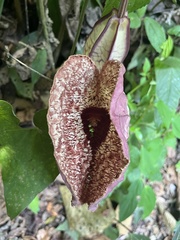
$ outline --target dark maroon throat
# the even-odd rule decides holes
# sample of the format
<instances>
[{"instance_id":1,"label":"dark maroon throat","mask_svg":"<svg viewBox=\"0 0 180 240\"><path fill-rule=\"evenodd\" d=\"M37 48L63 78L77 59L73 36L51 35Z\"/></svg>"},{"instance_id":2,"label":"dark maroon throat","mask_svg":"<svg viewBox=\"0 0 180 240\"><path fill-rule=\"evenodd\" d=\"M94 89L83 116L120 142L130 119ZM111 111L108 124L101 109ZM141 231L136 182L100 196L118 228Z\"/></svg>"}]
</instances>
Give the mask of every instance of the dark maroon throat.
<instances>
[{"instance_id":1,"label":"dark maroon throat","mask_svg":"<svg viewBox=\"0 0 180 240\"><path fill-rule=\"evenodd\" d=\"M110 124L110 118L109 114L107 110L103 108L94 107L90 107L85 109L84 109L81 115L82 122L83 124L83 128L88 140L90 141L90 145L92 149L92 152L95 152L100 146L103 141L105 141L105 139L109 130Z\"/></svg>"}]
</instances>

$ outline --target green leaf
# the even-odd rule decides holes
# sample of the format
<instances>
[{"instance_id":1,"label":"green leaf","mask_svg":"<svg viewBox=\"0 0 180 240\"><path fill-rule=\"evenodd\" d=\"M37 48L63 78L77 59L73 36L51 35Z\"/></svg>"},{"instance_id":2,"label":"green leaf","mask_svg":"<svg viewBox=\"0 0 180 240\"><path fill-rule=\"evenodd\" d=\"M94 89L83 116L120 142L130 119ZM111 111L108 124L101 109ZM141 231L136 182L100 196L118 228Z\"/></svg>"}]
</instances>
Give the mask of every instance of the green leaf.
<instances>
[{"instance_id":1,"label":"green leaf","mask_svg":"<svg viewBox=\"0 0 180 240\"><path fill-rule=\"evenodd\" d=\"M131 142L132 134L130 138L129 137L129 142L130 158L131 160L126 172L127 179L131 182L133 182L137 180L141 177L140 174L139 166L140 158L140 152L139 148L138 148ZM135 140L136 142L138 141L136 140Z\"/></svg>"},{"instance_id":2,"label":"green leaf","mask_svg":"<svg viewBox=\"0 0 180 240\"><path fill-rule=\"evenodd\" d=\"M39 211L40 210L39 205L39 198L40 197L36 196L31 203L30 203L28 207L33 213L37 214Z\"/></svg>"},{"instance_id":3,"label":"green leaf","mask_svg":"<svg viewBox=\"0 0 180 240\"><path fill-rule=\"evenodd\" d=\"M141 148L141 159L139 167L143 175L150 180L154 181L155 180L161 180L161 176L160 171L163 165L165 158L166 154L166 150L164 147L164 146L163 142L161 138L157 138L155 139L151 139L144 142Z\"/></svg>"},{"instance_id":4,"label":"green leaf","mask_svg":"<svg viewBox=\"0 0 180 240\"><path fill-rule=\"evenodd\" d=\"M174 46L173 57L180 58L180 47L175 45Z\"/></svg>"},{"instance_id":5,"label":"green leaf","mask_svg":"<svg viewBox=\"0 0 180 240\"><path fill-rule=\"evenodd\" d=\"M1 0L0 3L0 18L2 13L4 2L4 0Z\"/></svg>"},{"instance_id":6,"label":"green leaf","mask_svg":"<svg viewBox=\"0 0 180 240\"><path fill-rule=\"evenodd\" d=\"M46 66L47 60L47 53L45 49L42 49L38 51L34 60L31 65L31 68L42 74L43 74ZM34 85L39 80L40 76L40 75L32 71L31 72L31 81L33 84Z\"/></svg>"},{"instance_id":7,"label":"green leaf","mask_svg":"<svg viewBox=\"0 0 180 240\"><path fill-rule=\"evenodd\" d=\"M139 164L140 158L140 153L139 149L131 144L129 144L130 150L130 158L131 160L126 173L127 175L128 180L131 182L132 182L138 179L139 178L140 178Z\"/></svg>"},{"instance_id":8,"label":"green leaf","mask_svg":"<svg viewBox=\"0 0 180 240\"><path fill-rule=\"evenodd\" d=\"M20 40L23 42L27 44L31 43L31 45L37 44L37 43L39 40L39 31L34 31L36 32L32 32L27 35L26 35Z\"/></svg>"},{"instance_id":9,"label":"green leaf","mask_svg":"<svg viewBox=\"0 0 180 240\"><path fill-rule=\"evenodd\" d=\"M139 221L143 220L142 219L143 212L143 208L141 207L137 207L134 212L133 215L133 224L136 225L140 222Z\"/></svg>"},{"instance_id":10,"label":"green leaf","mask_svg":"<svg viewBox=\"0 0 180 240\"><path fill-rule=\"evenodd\" d=\"M136 12L131 12L131 14L130 12L128 16L130 19L130 28L139 28L141 25L141 20Z\"/></svg>"},{"instance_id":11,"label":"green leaf","mask_svg":"<svg viewBox=\"0 0 180 240\"><path fill-rule=\"evenodd\" d=\"M118 238L119 234L118 230L117 229L117 228L110 226L104 230L104 234L110 239L112 240L116 240Z\"/></svg>"},{"instance_id":12,"label":"green leaf","mask_svg":"<svg viewBox=\"0 0 180 240\"><path fill-rule=\"evenodd\" d=\"M163 43L164 42L166 41L166 37L164 28L156 21L154 19L147 17L146 16L144 20L145 26L145 28L147 36L151 44L158 53L160 53L162 51L161 47Z\"/></svg>"},{"instance_id":13,"label":"green leaf","mask_svg":"<svg viewBox=\"0 0 180 240\"><path fill-rule=\"evenodd\" d=\"M140 8L141 8L146 5L149 4L150 0L140 0L142 1L136 0L129 0L128 2L128 6L127 8L128 12L132 12ZM103 12L103 16L107 14L112 11L113 7L114 8L118 9L120 5L120 2L123 0L119 1L121 0L106 0L105 5Z\"/></svg>"},{"instance_id":14,"label":"green leaf","mask_svg":"<svg viewBox=\"0 0 180 240\"><path fill-rule=\"evenodd\" d=\"M66 219L64 222L59 225L56 229L56 230L61 231L67 231L69 229L68 222Z\"/></svg>"},{"instance_id":15,"label":"green leaf","mask_svg":"<svg viewBox=\"0 0 180 240\"><path fill-rule=\"evenodd\" d=\"M125 239L128 240L149 240L151 239L147 237L142 235L136 234L129 234L128 238Z\"/></svg>"},{"instance_id":16,"label":"green leaf","mask_svg":"<svg viewBox=\"0 0 180 240\"><path fill-rule=\"evenodd\" d=\"M8 215L12 218L16 217L26 206L28 206L35 196L52 182L58 174L58 169L53 154L53 146L50 137L49 138L46 117L46 111L44 110L37 112L34 119L35 128L24 129L19 126L19 121L13 114L11 105L6 102L1 100L0 103L0 130L1 134L0 143L0 165L2 172L2 176L4 188L4 193Z\"/></svg>"},{"instance_id":17,"label":"green leaf","mask_svg":"<svg viewBox=\"0 0 180 240\"><path fill-rule=\"evenodd\" d=\"M173 49L173 39L169 36L168 35L168 39L163 43L161 47L163 51L162 50L161 56L163 59L169 57Z\"/></svg>"},{"instance_id":18,"label":"green leaf","mask_svg":"<svg viewBox=\"0 0 180 240\"><path fill-rule=\"evenodd\" d=\"M145 59L143 67L143 73L147 74L150 70L151 68L151 64L148 58L145 58Z\"/></svg>"},{"instance_id":19,"label":"green leaf","mask_svg":"<svg viewBox=\"0 0 180 240\"><path fill-rule=\"evenodd\" d=\"M146 50L147 46L142 44L142 45L139 46L136 50L127 68L127 70L130 70L136 67L141 65L141 63L143 63L146 56L145 55L144 51Z\"/></svg>"},{"instance_id":20,"label":"green leaf","mask_svg":"<svg viewBox=\"0 0 180 240\"><path fill-rule=\"evenodd\" d=\"M103 10L103 6L102 5L101 0L95 0L99 6L101 10Z\"/></svg>"},{"instance_id":21,"label":"green leaf","mask_svg":"<svg viewBox=\"0 0 180 240\"><path fill-rule=\"evenodd\" d=\"M147 8L147 6L145 6L143 7L136 10L136 11L139 17L141 18L145 15Z\"/></svg>"},{"instance_id":22,"label":"green leaf","mask_svg":"<svg viewBox=\"0 0 180 240\"><path fill-rule=\"evenodd\" d=\"M180 94L180 59L179 59L175 57L168 57L168 58L162 61L161 60L157 58L155 61L155 74L157 83L156 90L156 95L158 100L161 100L168 106L173 110L176 110L179 103Z\"/></svg>"},{"instance_id":23,"label":"green leaf","mask_svg":"<svg viewBox=\"0 0 180 240\"><path fill-rule=\"evenodd\" d=\"M180 223L176 230L175 235L174 235L172 240L180 240Z\"/></svg>"},{"instance_id":24,"label":"green leaf","mask_svg":"<svg viewBox=\"0 0 180 240\"><path fill-rule=\"evenodd\" d=\"M63 24L61 18L61 16L59 6L59 0L48 0L47 3L48 4L49 16L53 23L53 31L56 37L58 37L59 32Z\"/></svg>"},{"instance_id":25,"label":"green leaf","mask_svg":"<svg viewBox=\"0 0 180 240\"><path fill-rule=\"evenodd\" d=\"M56 229L58 231L60 231L67 232L65 233L71 237L71 239L75 240L79 240L79 234L78 232L74 230L70 230L69 227L68 221L66 219L64 222L59 225Z\"/></svg>"},{"instance_id":26,"label":"green leaf","mask_svg":"<svg viewBox=\"0 0 180 240\"><path fill-rule=\"evenodd\" d=\"M32 83L27 82L23 82L20 77L15 68L14 69L13 67L8 69L9 77L10 75L11 80L15 86L16 90L18 94L19 95L26 98L33 99L33 94L34 84Z\"/></svg>"},{"instance_id":27,"label":"green leaf","mask_svg":"<svg viewBox=\"0 0 180 240\"><path fill-rule=\"evenodd\" d=\"M80 236L80 234L76 231L72 230L69 230L65 232L71 237L71 239L75 240L79 240Z\"/></svg>"},{"instance_id":28,"label":"green leaf","mask_svg":"<svg viewBox=\"0 0 180 240\"><path fill-rule=\"evenodd\" d=\"M139 28L141 25L141 19L144 15L146 11L147 6L146 8L146 6L143 7L138 9L134 12L130 12L128 15L128 16L130 19L130 28Z\"/></svg>"},{"instance_id":29,"label":"green leaf","mask_svg":"<svg viewBox=\"0 0 180 240\"><path fill-rule=\"evenodd\" d=\"M180 25L177 25L173 27L169 29L168 29L167 33L171 35L176 35L174 36L180 37Z\"/></svg>"},{"instance_id":30,"label":"green leaf","mask_svg":"<svg viewBox=\"0 0 180 240\"><path fill-rule=\"evenodd\" d=\"M118 189L113 193L111 198L118 203L119 203L120 207L120 211L119 220L122 221L129 217L134 211L138 204L137 197L138 196L140 195L143 188L143 183L141 179L138 179L130 184L129 188L127 189L127 193L124 193L121 187Z\"/></svg>"},{"instance_id":31,"label":"green leaf","mask_svg":"<svg viewBox=\"0 0 180 240\"><path fill-rule=\"evenodd\" d=\"M153 190L150 186L146 185L142 191L140 201L138 205L138 206L143 208L143 213L142 218L146 218L151 213L155 206L156 198L155 194Z\"/></svg>"},{"instance_id":32,"label":"green leaf","mask_svg":"<svg viewBox=\"0 0 180 240\"><path fill-rule=\"evenodd\" d=\"M164 136L164 145L167 147L172 147L170 148L176 149L177 141L176 137L175 136L172 131L169 132L168 130Z\"/></svg>"},{"instance_id":33,"label":"green leaf","mask_svg":"<svg viewBox=\"0 0 180 240\"><path fill-rule=\"evenodd\" d=\"M172 120L172 130L175 136L175 137L180 139L180 114L176 114L174 118Z\"/></svg>"},{"instance_id":34,"label":"green leaf","mask_svg":"<svg viewBox=\"0 0 180 240\"><path fill-rule=\"evenodd\" d=\"M140 0L142 1L136 0L129 0L128 3L128 12L131 12L141 8L149 4L150 2L150 0Z\"/></svg>"},{"instance_id":35,"label":"green leaf","mask_svg":"<svg viewBox=\"0 0 180 240\"><path fill-rule=\"evenodd\" d=\"M171 110L164 102L160 100L160 101L157 102L156 106L160 115L161 119L163 123L167 130L168 129L169 129L172 119L172 118L174 115L174 111Z\"/></svg>"}]
</instances>

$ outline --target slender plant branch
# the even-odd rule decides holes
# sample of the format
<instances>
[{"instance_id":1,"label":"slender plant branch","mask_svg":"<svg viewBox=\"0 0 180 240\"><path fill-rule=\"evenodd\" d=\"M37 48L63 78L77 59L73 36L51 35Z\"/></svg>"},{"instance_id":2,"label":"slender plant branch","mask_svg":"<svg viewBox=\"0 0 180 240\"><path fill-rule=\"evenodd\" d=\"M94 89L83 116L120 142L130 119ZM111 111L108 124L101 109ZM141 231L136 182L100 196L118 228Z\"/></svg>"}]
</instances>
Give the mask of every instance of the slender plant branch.
<instances>
[{"instance_id":1,"label":"slender plant branch","mask_svg":"<svg viewBox=\"0 0 180 240\"><path fill-rule=\"evenodd\" d=\"M127 10L128 0L122 0L118 11L118 17L120 18L124 17Z\"/></svg>"},{"instance_id":2,"label":"slender plant branch","mask_svg":"<svg viewBox=\"0 0 180 240\"><path fill-rule=\"evenodd\" d=\"M26 23L26 27L27 33L29 36L29 24L28 11L28 7L27 0L25 0L25 11Z\"/></svg>"},{"instance_id":3,"label":"slender plant branch","mask_svg":"<svg viewBox=\"0 0 180 240\"><path fill-rule=\"evenodd\" d=\"M19 25L21 28L22 29L24 29L24 25L23 14L22 12L20 0L14 0L14 6L18 21Z\"/></svg>"},{"instance_id":4,"label":"slender plant branch","mask_svg":"<svg viewBox=\"0 0 180 240\"><path fill-rule=\"evenodd\" d=\"M128 91L128 95L130 95L135 92L140 88L144 86L146 83L146 82L143 83L138 85L129 92Z\"/></svg>"},{"instance_id":5,"label":"slender plant branch","mask_svg":"<svg viewBox=\"0 0 180 240\"><path fill-rule=\"evenodd\" d=\"M45 0L37 0L37 4L39 11L40 18L42 25L43 33L46 40L46 47L49 59L52 69L55 69L55 65L53 57L53 55L49 39L49 34L47 20L46 14L45 11L46 13L46 8L45 8L47 4L47 1Z\"/></svg>"},{"instance_id":6,"label":"slender plant branch","mask_svg":"<svg viewBox=\"0 0 180 240\"><path fill-rule=\"evenodd\" d=\"M75 51L78 40L81 30L82 25L84 18L85 13L88 2L88 0L84 0L81 11L80 16L78 28L77 33L75 37L75 40L74 40L72 48L70 52L70 55L73 55Z\"/></svg>"},{"instance_id":7,"label":"slender plant branch","mask_svg":"<svg viewBox=\"0 0 180 240\"><path fill-rule=\"evenodd\" d=\"M46 79L47 79L47 80L52 82L53 80L46 76L40 73L34 69L28 66L24 63L18 59L16 58L11 54L10 54L7 46L5 46L4 50L5 50L7 58L7 59L11 58L23 66L32 71L36 73L40 76Z\"/></svg>"},{"instance_id":8,"label":"slender plant branch","mask_svg":"<svg viewBox=\"0 0 180 240\"><path fill-rule=\"evenodd\" d=\"M132 233L134 232L125 225L117 219L115 217L114 221L115 219L115 222L121 225L125 228L127 228L125 229L129 231L128 232Z\"/></svg>"}]
</instances>

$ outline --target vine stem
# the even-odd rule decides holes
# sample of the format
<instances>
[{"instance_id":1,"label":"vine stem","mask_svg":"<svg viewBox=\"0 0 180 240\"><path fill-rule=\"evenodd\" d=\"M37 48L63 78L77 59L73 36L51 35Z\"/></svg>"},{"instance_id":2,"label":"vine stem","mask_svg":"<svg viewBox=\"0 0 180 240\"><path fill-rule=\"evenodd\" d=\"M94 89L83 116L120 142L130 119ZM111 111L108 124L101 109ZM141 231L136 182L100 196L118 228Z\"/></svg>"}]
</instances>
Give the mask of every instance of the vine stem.
<instances>
[{"instance_id":1,"label":"vine stem","mask_svg":"<svg viewBox=\"0 0 180 240\"><path fill-rule=\"evenodd\" d=\"M84 18L85 12L88 2L88 0L84 0L82 7L82 9L80 15L79 23L77 33L75 37L75 39L73 43L73 45L70 52L70 55L73 55L75 51L77 42L78 42L78 40L81 30L82 25Z\"/></svg>"},{"instance_id":2,"label":"vine stem","mask_svg":"<svg viewBox=\"0 0 180 240\"><path fill-rule=\"evenodd\" d=\"M24 30L24 24L23 13L22 12L20 0L14 0L14 4L15 12L16 13L18 22L21 28Z\"/></svg>"},{"instance_id":3,"label":"vine stem","mask_svg":"<svg viewBox=\"0 0 180 240\"><path fill-rule=\"evenodd\" d=\"M27 0L25 0L25 11L26 23L26 27L27 33L29 36L29 22L28 11L28 7ZM28 38L28 40L29 40L29 39Z\"/></svg>"},{"instance_id":4,"label":"vine stem","mask_svg":"<svg viewBox=\"0 0 180 240\"><path fill-rule=\"evenodd\" d=\"M138 85L133 89L129 92L127 93L130 95L135 92L140 88L144 86L146 83L146 82L143 83Z\"/></svg>"},{"instance_id":5,"label":"vine stem","mask_svg":"<svg viewBox=\"0 0 180 240\"><path fill-rule=\"evenodd\" d=\"M122 0L118 11L118 17L120 18L124 17L127 9L128 1L129 0Z\"/></svg>"},{"instance_id":6,"label":"vine stem","mask_svg":"<svg viewBox=\"0 0 180 240\"><path fill-rule=\"evenodd\" d=\"M125 229L129 231L128 232L132 233L134 232L130 229L124 224L117 219L115 217L114 221L115 219L115 222L121 225L125 228L127 228Z\"/></svg>"},{"instance_id":7,"label":"vine stem","mask_svg":"<svg viewBox=\"0 0 180 240\"><path fill-rule=\"evenodd\" d=\"M49 59L52 69L55 69L55 67L52 51L49 39L49 35L48 30L47 21L46 10L47 0L37 0L37 4L39 12L40 19L42 24L43 33L46 40L46 47L49 58Z\"/></svg>"}]
</instances>

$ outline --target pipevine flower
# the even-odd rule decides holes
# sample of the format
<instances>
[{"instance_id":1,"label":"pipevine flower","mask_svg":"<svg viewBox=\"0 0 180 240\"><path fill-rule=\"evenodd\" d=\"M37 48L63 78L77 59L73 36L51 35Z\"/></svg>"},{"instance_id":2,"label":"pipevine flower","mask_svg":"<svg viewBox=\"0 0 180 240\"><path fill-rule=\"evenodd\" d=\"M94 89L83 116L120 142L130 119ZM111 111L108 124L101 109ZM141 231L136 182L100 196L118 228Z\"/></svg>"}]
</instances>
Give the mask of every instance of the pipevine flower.
<instances>
[{"instance_id":1,"label":"pipevine flower","mask_svg":"<svg viewBox=\"0 0 180 240\"><path fill-rule=\"evenodd\" d=\"M128 149L127 145L129 118L126 96L123 91L123 75L125 71L124 66L117 61L112 60L106 62L100 71L97 68L94 63L88 56L82 55L76 55L70 57L56 73L50 95L48 115L49 133L52 139L54 147L54 154L56 159L62 176L69 189L71 190L73 197L73 205L78 205L87 203L92 210L96 209L98 202L108 194L122 179L122 173L125 167L128 163Z\"/></svg>"},{"instance_id":2,"label":"pipevine flower","mask_svg":"<svg viewBox=\"0 0 180 240\"><path fill-rule=\"evenodd\" d=\"M124 15L127 4L127 0L125 0L122 6L123 16L119 18L116 11L109 15L97 24L89 37L85 46L85 54L91 56L81 55L75 55L70 57L60 68L57 72L54 78L54 82L50 93L49 108L47 118L48 119L49 131L54 147L54 155L58 164L62 178L73 195L72 204L75 205L88 204L90 210L95 210L99 202L109 194L117 184L123 180L123 174L129 162L129 158L127 142L129 123L129 115L126 96L123 90L123 76L125 72L125 68L121 62L126 57L129 47L129 19Z\"/></svg>"}]
</instances>

